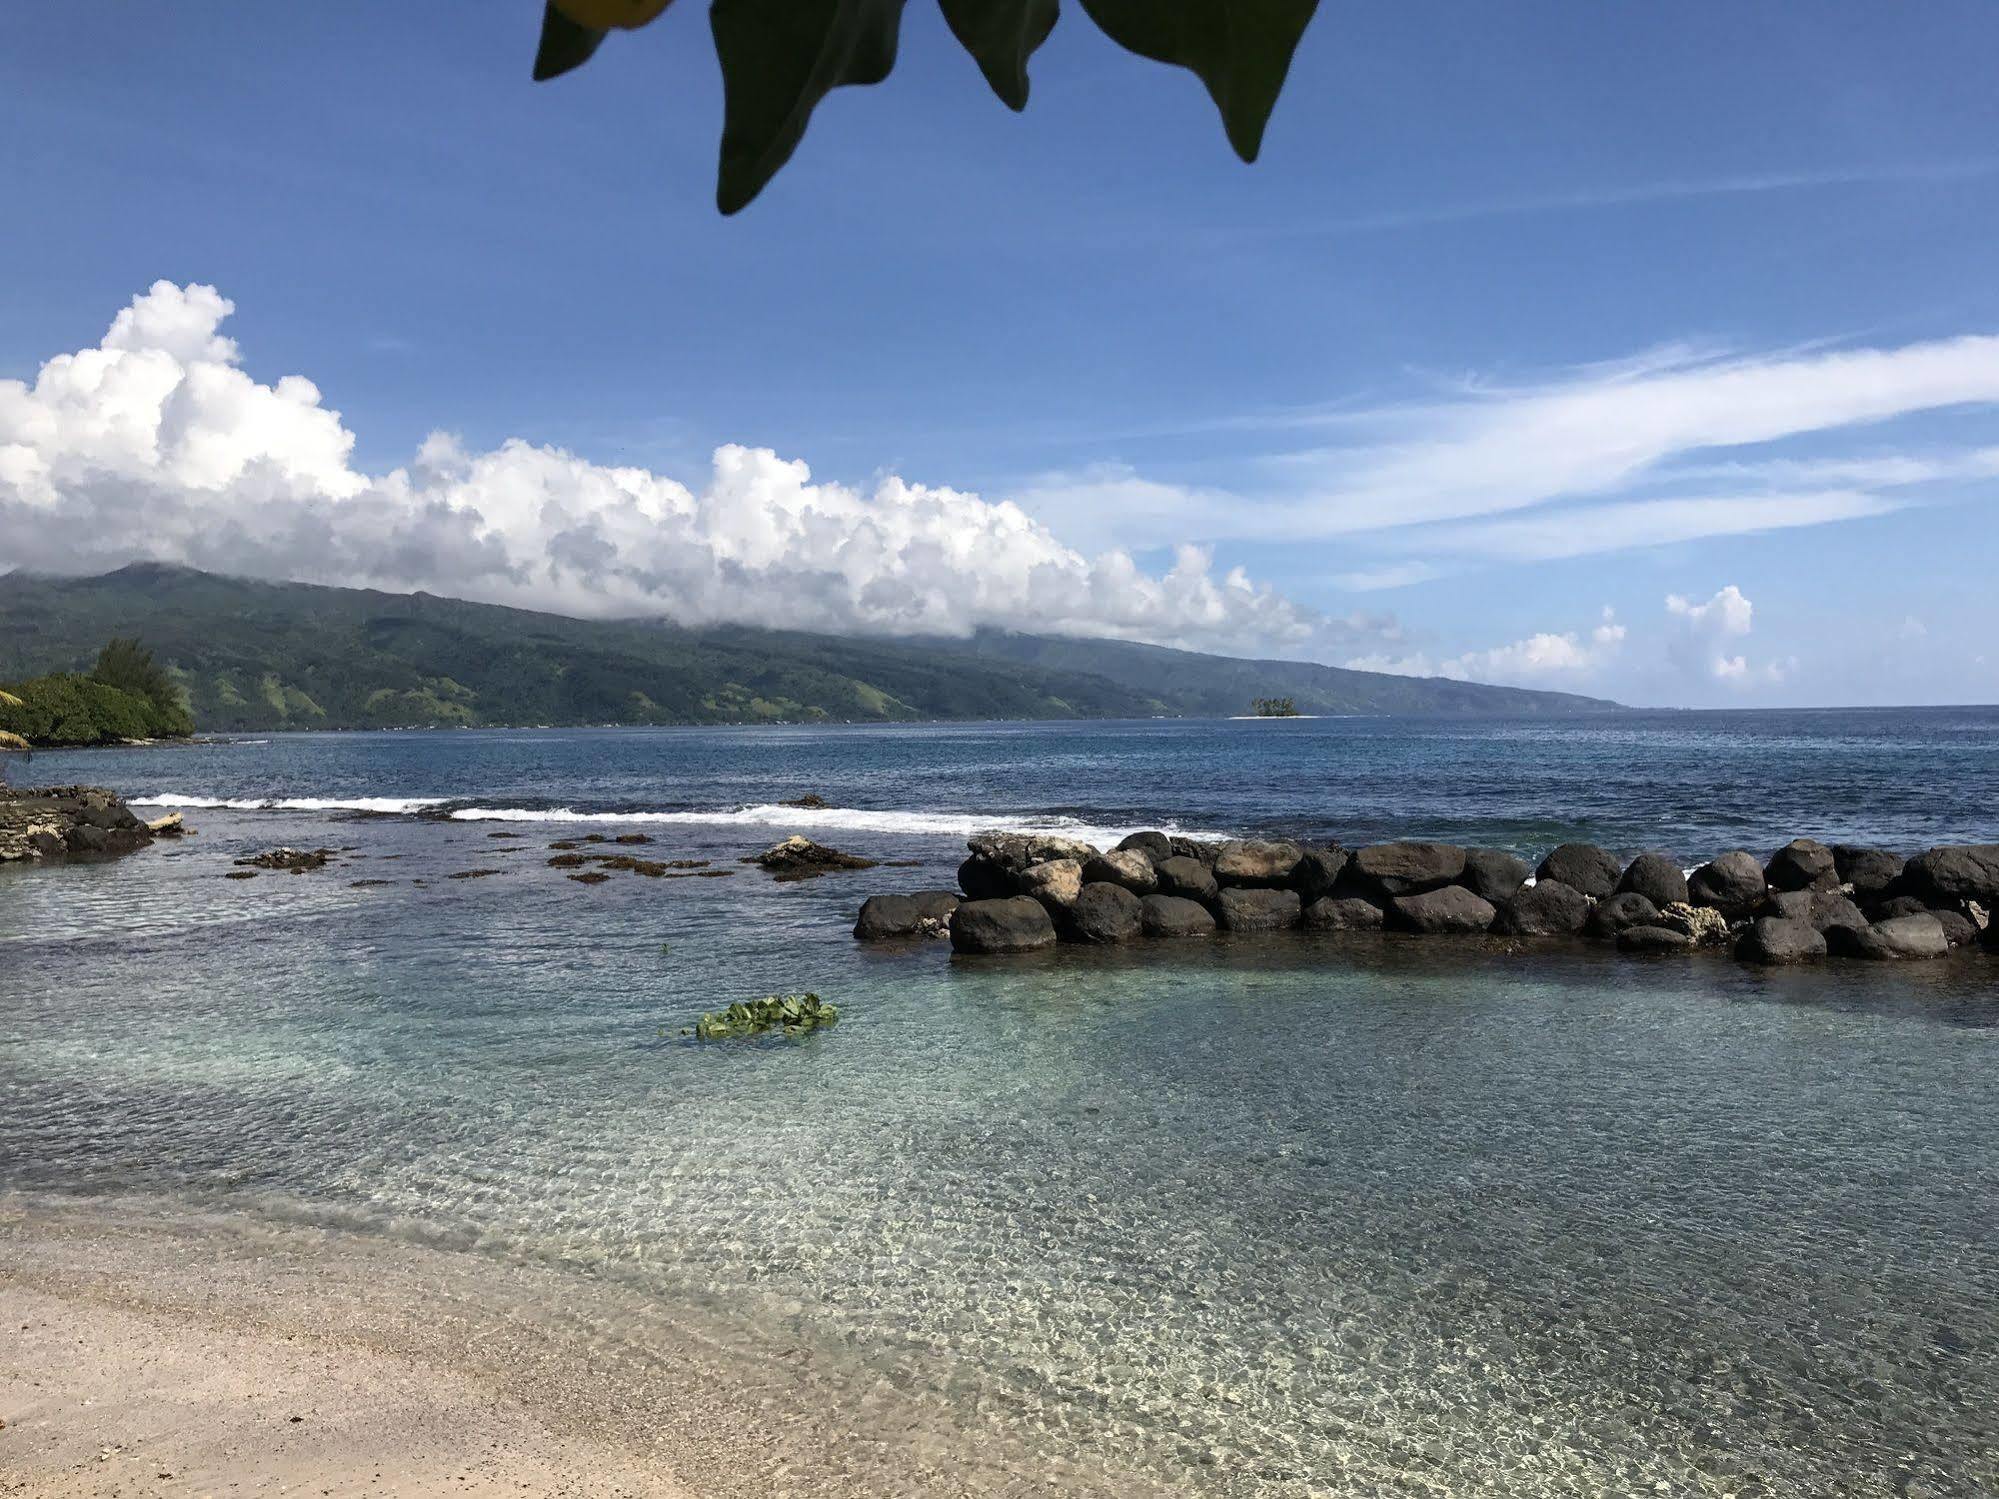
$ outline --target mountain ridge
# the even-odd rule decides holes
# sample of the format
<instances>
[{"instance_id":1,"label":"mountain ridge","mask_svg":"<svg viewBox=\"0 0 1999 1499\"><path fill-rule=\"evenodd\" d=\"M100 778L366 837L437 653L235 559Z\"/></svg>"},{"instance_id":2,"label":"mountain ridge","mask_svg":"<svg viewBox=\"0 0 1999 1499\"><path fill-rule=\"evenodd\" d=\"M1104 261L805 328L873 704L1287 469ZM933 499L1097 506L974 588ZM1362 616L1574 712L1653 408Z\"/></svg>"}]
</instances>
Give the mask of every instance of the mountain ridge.
<instances>
[{"instance_id":1,"label":"mountain ridge","mask_svg":"<svg viewBox=\"0 0 1999 1499\"><path fill-rule=\"evenodd\" d=\"M1616 704L1574 695L1355 671L1310 663L1249 660L1133 643L984 631L966 639L837 636L735 625L692 628L661 619L584 619L432 595L234 578L166 564L140 563L94 577L0 574L0 682L79 667L110 637L138 635L175 672L201 729L216 730L615 723L635 724L1221 716L1246 712L1255 696L1290 695L1302 713L1591 715L1621 710Z\"/></svg>"}]
</instances>

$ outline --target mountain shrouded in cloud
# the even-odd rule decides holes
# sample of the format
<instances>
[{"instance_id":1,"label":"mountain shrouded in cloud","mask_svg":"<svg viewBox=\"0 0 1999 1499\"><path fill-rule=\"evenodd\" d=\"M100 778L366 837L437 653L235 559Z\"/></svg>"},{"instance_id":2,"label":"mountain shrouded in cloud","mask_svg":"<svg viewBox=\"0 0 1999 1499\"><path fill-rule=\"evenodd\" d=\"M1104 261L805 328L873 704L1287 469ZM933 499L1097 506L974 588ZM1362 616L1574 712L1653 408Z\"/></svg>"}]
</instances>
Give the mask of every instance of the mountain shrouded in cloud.
<instances>
[{"instance_id":1,"label":"mountain shrouded in cloud","mask_svg":"<svg viewBox=\"0 0 1999 1499\"><path fill-rule=\"evenodd\" d=\"M1122 550L1086 558L1015 505L886 476L867 491L813 481L806 466L763 449L721 446L702 490L642 468L609 466L516 439L481 453L434 434L408 466L374 476L353 467L354 437L310 380L292 374L265 385L243 370L238 346L220 330L234 305L213 287L159 282L119 313L99 346L48 359L32 384L0 380L0 566L79 574L149 559L256 577L408 589L585 616L667 614L687 624L739 622L836 632L962 635L984 626L1298 656L1338 652L1394 638L1391 621L1336 619L1303 607L1234 570L1217 575L1202 549L1181 546L1169 570L1150 574Z\"/></svg>"}]
</instances>

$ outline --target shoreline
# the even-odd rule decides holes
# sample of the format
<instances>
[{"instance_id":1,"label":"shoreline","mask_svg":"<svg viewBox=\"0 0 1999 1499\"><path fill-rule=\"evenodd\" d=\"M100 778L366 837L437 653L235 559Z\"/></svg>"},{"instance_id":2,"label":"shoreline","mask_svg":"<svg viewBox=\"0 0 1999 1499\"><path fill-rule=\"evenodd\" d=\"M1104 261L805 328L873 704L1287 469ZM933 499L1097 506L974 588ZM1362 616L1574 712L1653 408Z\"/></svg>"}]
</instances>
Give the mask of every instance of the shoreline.
<instances>
[{"instance_id":1,"label":"shoreline","mask_svg":"<svg viewBox=\"0 0 1999 1499\"><path fill-rule=\"evenodd\" d=\"M298 1488L333 1494L553 1494L645 1496L649 1499L754 1499L777 1494L833 1499L936 1493L1034 1498L1162 1495L1147 1481L1083 1473L1022 1449L933 1399L896 1390L788 1338L783 1344L579 1272L385 1237L127 1200L61 1200L0 1196L0 1310L18 1331L0 1362L0 1493L53 1499Z\"/></svg>"}]
</instances>

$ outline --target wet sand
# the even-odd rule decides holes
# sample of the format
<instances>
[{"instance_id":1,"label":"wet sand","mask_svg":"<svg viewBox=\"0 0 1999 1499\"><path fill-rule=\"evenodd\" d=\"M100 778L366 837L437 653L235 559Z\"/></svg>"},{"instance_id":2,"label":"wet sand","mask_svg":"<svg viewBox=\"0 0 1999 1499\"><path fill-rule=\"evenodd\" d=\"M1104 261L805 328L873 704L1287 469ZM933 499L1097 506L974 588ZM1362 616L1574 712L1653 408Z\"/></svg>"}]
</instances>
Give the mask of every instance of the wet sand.
<instances>
[{"instance_id":1,"label":"wet sand","mask_svg":"<svg viewBox=\"0 0 1999 1499\"><path fill-rule=\"evenodd\" d=\"M707 1330L618 1289L556 1269L307 1228L12 1200L0 1210L0 1494L45 1496L332 1495L591 1495L694 1499L770 1496L1008 1495L1149 1494L1148 1487L1044 1464L932 1402L826 1367L805 1347L725 1347Z\"/></svg>"}]
</instances>

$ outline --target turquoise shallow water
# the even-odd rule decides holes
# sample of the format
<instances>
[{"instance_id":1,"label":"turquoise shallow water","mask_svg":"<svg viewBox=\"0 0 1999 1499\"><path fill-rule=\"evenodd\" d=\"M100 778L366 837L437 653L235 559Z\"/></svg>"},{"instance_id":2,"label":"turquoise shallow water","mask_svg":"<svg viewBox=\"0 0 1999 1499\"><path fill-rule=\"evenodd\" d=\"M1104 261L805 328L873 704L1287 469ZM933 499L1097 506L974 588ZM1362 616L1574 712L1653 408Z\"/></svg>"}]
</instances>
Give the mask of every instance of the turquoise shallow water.
<instances>
[{"instance_id":1,"label":"turquoise shallow water","mask_svg":"<svg viewBox=\"0 0 1999 1499\"><path fill-rule=\"evenodd\" d=\"M130 1196L338 1224L563 1264L840 1352L872 1377L945 1394L1043 1448L1151 1471L1191 1494L1981 1494L1999 1486L1999 996L1989 961L1760 975L1720 959L1671 964L1390 938L1232 942L994 962L859 948L845 934L861 893L947 879L962 840L930 819L976 818L1021 794L1048 755L1109 765L1150 725L840 738L841 731L563 736L364 736L43 760L36 774L212 800L448 797L606 822L509 822L219 807L189 811L200 836L120 863L0 875L0 1185L33 1193ZM645 827L655 856L733 860L787 829L744 812L809 788L847 805L841 845L919 864L781 886L746 868L726 879L573 884L542 861L563 833ZM799 1044L698 1048L677 1034L696 1011L737 996L809 986L842 1004L843 1022ZM1109 770L1011 814L1109 827L1137 809L1193 826L1234 825L1238 787L1202 799L1185 751L1180 782L1113 803ZM227 881L230 858L281 842L352 846L334 871ZM1961 727L1939 753L1969 823L1993 741ZM1951 800L1852 802L1842 817L1943 819ZM1492 825L1533 826L1525 791ZM1304 774L1295 746L1257 774Z\"/></svg>"}]
</instances>

